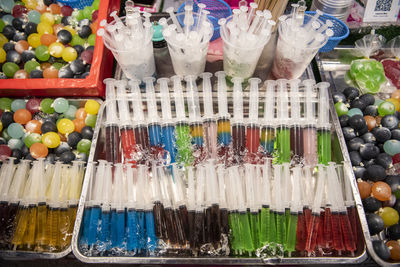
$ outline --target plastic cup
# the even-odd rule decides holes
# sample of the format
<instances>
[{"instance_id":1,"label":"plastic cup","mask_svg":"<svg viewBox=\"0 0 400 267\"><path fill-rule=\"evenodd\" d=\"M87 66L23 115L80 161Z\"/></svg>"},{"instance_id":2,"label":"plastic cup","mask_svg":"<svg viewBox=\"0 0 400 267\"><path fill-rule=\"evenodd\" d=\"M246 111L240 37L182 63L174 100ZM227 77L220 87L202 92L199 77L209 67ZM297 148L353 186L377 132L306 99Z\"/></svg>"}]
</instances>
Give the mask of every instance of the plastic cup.
<instances>
[{"instance_id":1,"label":"plastic cup","mask_svg":"<svg viewBox=\"0 0 400 267\"><path fill-rule=\"evenodd\" d=\"M133 46L129 48L125 48L123 44L116 42L111 43L109 39L103 37L103 41L106 47L111 50L114 56L127 78L132 79L138 79L142 81L146 77L156 76L156 70L153 50L152 37L153 33L153 29L151 27L151 35L150 33L146 40L144 37L141 42L142 44L137 46ZM110 23L110 25L114 25L116 23L115 20ZM125 23L125 17L119 18Z\"/></svg>"},{"instance_id":2,"label":"plastic cup","mask_svg":"<svg viewBox=\"0 0 400 267\"><path fill-rule=\"evenodd\" d=\"M283 27L283 23L280 23L278 29L279 36L274 61L272 67L271 74L271 78L278 79L296 79L300 77L304 72L320 48L325 45L329 38L325 35L325 40L321 43L313 46L307 45L302 45L298 42L296 38L287 38L284 31L290 29L290 27ZM305 21L309 20L312 16L305 14ZM322 25L323 25L322 21L318 19L317 21ZM288 19L292 17L289 15Z\"/></svg>"},{"instance_id":3,"label":"plastic cup","mask_svg":"<svg viewBox=\"0 0 400 267\"><path fill-rule=\"evenodd\" d=\"M253 75L259 59L263 50L265 46L268 42L270 38L270 36L261 42L257 40L252 43L247 41L245 46L235 44L229 40L225 34L221 30L221 35L223 42L223 67L226 74L227 80L231 82L232 77L238 77L243 78L245 83ZM231 16L227 18L227 23L233 18Z\"/></svg>"},{"instance_id":4,"label":"plastic cup","mask_svg":"<svg viewBox=\"0 0 400 267\"><path fill-rule=\"evenodd\" d=\"M180 42L177 42L176 39L169 36L163 35L167 43L174 71L176 75L182 76L193 75L198 76L205 71L206 58L209 42L213 34L213 27L211 22L207 18L206 21L210 24L211 28L210 34L204 37L202 41L192 46L187 43L186 39ZM184 29L184 18L185 13L184 12L176 14L176 16L178 21L181 25L182 29ZM194 24L190 27L193 31L196 27L198 19L198 13L193 13ZM167 21L167 25L173 24L171 17Z\"/></svg>"}]
</instances>

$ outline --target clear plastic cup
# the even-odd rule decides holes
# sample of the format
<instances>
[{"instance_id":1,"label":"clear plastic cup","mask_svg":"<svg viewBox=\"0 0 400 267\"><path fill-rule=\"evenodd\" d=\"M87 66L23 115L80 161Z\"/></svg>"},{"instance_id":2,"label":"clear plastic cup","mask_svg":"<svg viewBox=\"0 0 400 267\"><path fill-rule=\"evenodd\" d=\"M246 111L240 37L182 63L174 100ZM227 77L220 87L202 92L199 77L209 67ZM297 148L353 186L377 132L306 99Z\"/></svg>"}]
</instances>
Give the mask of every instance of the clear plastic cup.
<instances>
[{"instance_id":1,"label":"clear plastic cup","mask_svg":"<svg viewBox=\"0 0 400 267\"><path fill-rule=\"evenodd\" d=\"M271 74L271 78L276 79L296 79L300 77L304 72L320 48L325 45L329 38L326 35L324 41L318 45L310 46L312 45L306 45L302 46L297 42L295 38L287 38L283 31L291 29L288 27L283 27L283 23L280 23L278 29L279 36L274 61L272 67ZM305 21L309 20L312 16L305 14ZM322 21L318 19L317 21L322 25L323 25ZM288 16L288 20L289 18L292 16Z\"/></svg>"},{"instance_id":2,"label":"clear plastic cup","mask_svg":"<svg viewBox=\"0 0 400 267\"><path fill-rule=\"evenodd\" d=\"M243 78L245 83L253 75L259 59L263 50L265 46L268 42L270 38L266 38L260 42L261 41L257 41L253 43L247 41L246 46L242 46L236 45L229 40L225 34L221 30L221 37L223 41L223 66L226 76L229 82L234 77L238 77ZM231 16L227 18L227 23L233 18Z\"/></svg>"},{"instance_id":3,"label":"clear plastic cup","mask_svg":"<svg viewBox=\"0 0 400 267\"><path fill-rule=\"evenodd\" d=\"M132 79L137 79L142 80L146 77L156 76L156 70L153 49L152 37L153 33L153 29L151 27L151 34L146 38L142 38L141 45L133 45L129 48L125 47L123 43L114 43L110 42L109 38L103 37L103 41L106 47L111 50L114 56L127 78ZM122 22L125 22L125 17L121 17ZM115 25L115 20L110 23L110 25Z\"/></svg>"},{"instance_id":4,"label":"clear plastic cup","mask_svg":"<svg viewBox=\"0 0 400 267\"><path fill-rule=\"evenodd\" d=\"M163 34L167 43L174 71L176 75L182 76L193 75L198 76L205 71L206 58L209 42L213 34L213 26L211 22L207 19L204 20L210 24L211 30L208 35L203 38L201 42L193 42L193 45L191 45L190 40L185 39L187 38L184 31L185 27L183 21L184 23L185 12L176 14L176 17L181 26L183 31L180 35L182 38L182 40L178 40L172 36ZM190 28L191 32L195 30L197 26L198 17L198 13L193 13L194 24ZM169 25L173 24L172 18L168 18L167 23Z\"/></svg>"}]
</instances>

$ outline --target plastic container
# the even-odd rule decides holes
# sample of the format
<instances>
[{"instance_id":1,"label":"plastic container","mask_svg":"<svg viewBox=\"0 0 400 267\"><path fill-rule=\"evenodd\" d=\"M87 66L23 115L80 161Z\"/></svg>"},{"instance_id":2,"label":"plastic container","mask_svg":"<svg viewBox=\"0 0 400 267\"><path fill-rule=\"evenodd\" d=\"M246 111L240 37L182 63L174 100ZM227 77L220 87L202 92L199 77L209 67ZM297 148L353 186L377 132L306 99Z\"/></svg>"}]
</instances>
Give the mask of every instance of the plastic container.
<instances>
[{"instance_id":1,"label":"plastic container","mask_svg":"<svg viewBox=\"0 0 400 267\"><path fill-rule=\"evenodd\" d=\"M62 3L62 4L70 6L75 9L75 8L79 9L83 9L84 7L89 6L93 3L93 0L58 0L58 2Z\"/></svg>"},{"instance_id":2,"label":"plastic container","mask_svg":"<svg viewBox=\"0 0 400 267\"><path fill-rule=\"evenodd\" d=\"M198 7L198 3L202 3L206 5L205 11L206 10L210 11L210 14L207 16L211 23L213 24L214 28L214 33L210 41L212 41L219 38L220 36L220 27L218 23L219 18L224 18L228 17L232 15L232 10L231 8L225 1L221 0L194 0L193 11L197 12L199 8ZM184 12L184 8L185 4L184 2L178 9L177 13L179 13Z\"/></svg>"},{"instance_id":3,"label":"plastic container","mask_svg":"<svg viewBox=\"0 0 400 267\"><path fill-rule=\"evenodd\" d=\"M235 77L239 77L245 80L251 77L253 74L257 65L258 61L265 46L269 42L270 38L265 39L263 43L258 43L254 46L240 47L234 44L228 40L227 36L221 35L223 42L223 67L228 79ZM227 19L227 23L232 19L232 15Z\"/></svg>"},{"instance_id":4,"label":"plastic container","mask_svg":"<svg viewBox=\"0 0 400 267\"><path fill-rule=\"evenodd\" d=\"M320 48L319 52L327 52L331 51L339 44L341 40L345 39L349 34L349 29L345 23L339 19L335 17L330 15L325 14L319 17L319 18L322 22L326 23L326 20L330 20L333 24L333 27L328 28L333 30L334 34L322 48ZM306 14L314 15L317 12L311 11L312 12L307 11Z\"/></svg>"},{"instance_id":5,"label":"plastic container","mask_svg":"<svg viewBox=\"0 0 400 267\"><path fill-rule=\"evenodd\" d=\"M348 17L350 13L351 8L353 5L354 0L313 0L311 8L314 11L318 9L319 10L325 13L335 17L345 22L346 22Z\"/></svg>"},{"instance_id":6,"label":"plastic container","mask_svg":"<svg viewBox=\"0 0 400 267\"><path fill-rule=\"evenodd\" d=\"M139 48L136 47L131 49L119 48L112 45L107 39L103 38L103 42L108 49L112 51L114 57L120 66L126 76L130 79L137 79L141 80L145 77L155 76L156 71L155 67L152 38L153 33L153 29L149 36L148 40L144 40L143 46ZM119 18L125 23L125 17ZM109 24L114 25L115 24L115 20Z\"/></svg>"},{"instance_id":7,"label":"plastic container","mask_svg":"<svg viewBox=\"0 0 400 267\"><path fill-rule=\"evenodd\" d=\"M189 48L185 43L187 42L176 42L168 36L163 35L167 42L171 58L174 71L176 75L184 76L189 75L194 75L198 76L205 70L206 58L210 37L211 39L211 33L208 37L203 40L198 46ZM176 14L177 20L183 22L185 14L184 12ZM197 22L198 14L197 13L193 13L194 24L195 26ZM172 17L167 20L167 24L172 24ZM208 21L212 26L212 24L208 19Z\"/></svg>"},{"instance_id":8,"label":"plastic container","mask_svg":"<svg viewBox=\"0 0 400 267\"><path fill-rule=\"evenodd\" d=\"M321 47L325 45L328 40L328 37L321 45L317 45L306 47L302 47L294 40L286 39L283 34L284 28L280 22L278 29L279 35L278 40L277 47L271 73L272 77L276 79L296 79L300 77L303 73ZM305 13L304 18L305 21L311 19L311 16ZM321 24L323 24L321 20L316 20Z\"/></svg>"},{"instance_id":9,"label":"plastic container","mask_svg":"<svg viewBox=\"0 0 400 267\"><path fill-rule=\"evenodd\" d=\"M10 96L14 97L23 96L89 96L104 96L105 90L105 86L103 83L103 79L107 77L111 77L113 61L113 55L104 45L101 37L97 35L90 74L84 79L4 79L0 79L0 94L3 96ZM99 9L98 22L109 17L110 13L120 8L120 0L102 0Z\"/></svg>"}]
</instances>

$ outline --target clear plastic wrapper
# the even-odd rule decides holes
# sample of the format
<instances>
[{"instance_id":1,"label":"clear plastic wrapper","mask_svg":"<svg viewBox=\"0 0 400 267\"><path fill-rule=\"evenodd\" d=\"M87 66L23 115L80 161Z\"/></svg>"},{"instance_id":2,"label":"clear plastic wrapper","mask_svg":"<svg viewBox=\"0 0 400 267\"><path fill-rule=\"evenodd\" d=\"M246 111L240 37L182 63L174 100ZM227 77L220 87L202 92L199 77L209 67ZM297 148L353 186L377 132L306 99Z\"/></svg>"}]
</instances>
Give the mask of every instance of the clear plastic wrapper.
<instances>
[{"instance_id":1,"label":"clear plastic wrapper","mask_svg":"<svg viewBox=\"0 0 400 267\"><path fill-rule=\"evenodd\" d=\"M383 65L384 71L386 76L397 89L400 89L400 36L397 36L388 42L386 46L389 48L391 53L394 58L386 59L382 60L381 62Z\"/></svg>"}]
</instances>

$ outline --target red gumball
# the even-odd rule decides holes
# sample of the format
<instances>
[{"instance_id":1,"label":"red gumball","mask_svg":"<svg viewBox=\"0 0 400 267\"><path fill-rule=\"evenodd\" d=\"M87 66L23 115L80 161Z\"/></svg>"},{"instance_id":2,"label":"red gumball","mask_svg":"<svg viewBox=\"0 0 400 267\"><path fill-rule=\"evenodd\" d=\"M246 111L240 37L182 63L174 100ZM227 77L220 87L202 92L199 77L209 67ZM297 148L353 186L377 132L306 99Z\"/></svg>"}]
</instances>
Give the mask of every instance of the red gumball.
<instances>
[{"instance_id":1,"label":"red gumball","mask_svg":"<svg viewBox=\"0 0 400 267\"><path fill-rule=\"evenodd\" d=\"M35 98L31 98L33 99L29 99L26 104L26 109L28 110L33 114L38 113L40 111L40 107L41 99Z\"/></svg>"},{"instance_id":2,"label":"red gumball","mask_svg":"<svg viewBox=\"0 0 400 267\"><path fill-rule=\"evenodd\" d=\"M400 163L400 153L396 154L392 157L393 164L395 164Z\"/></svg>"}]
</instances>

